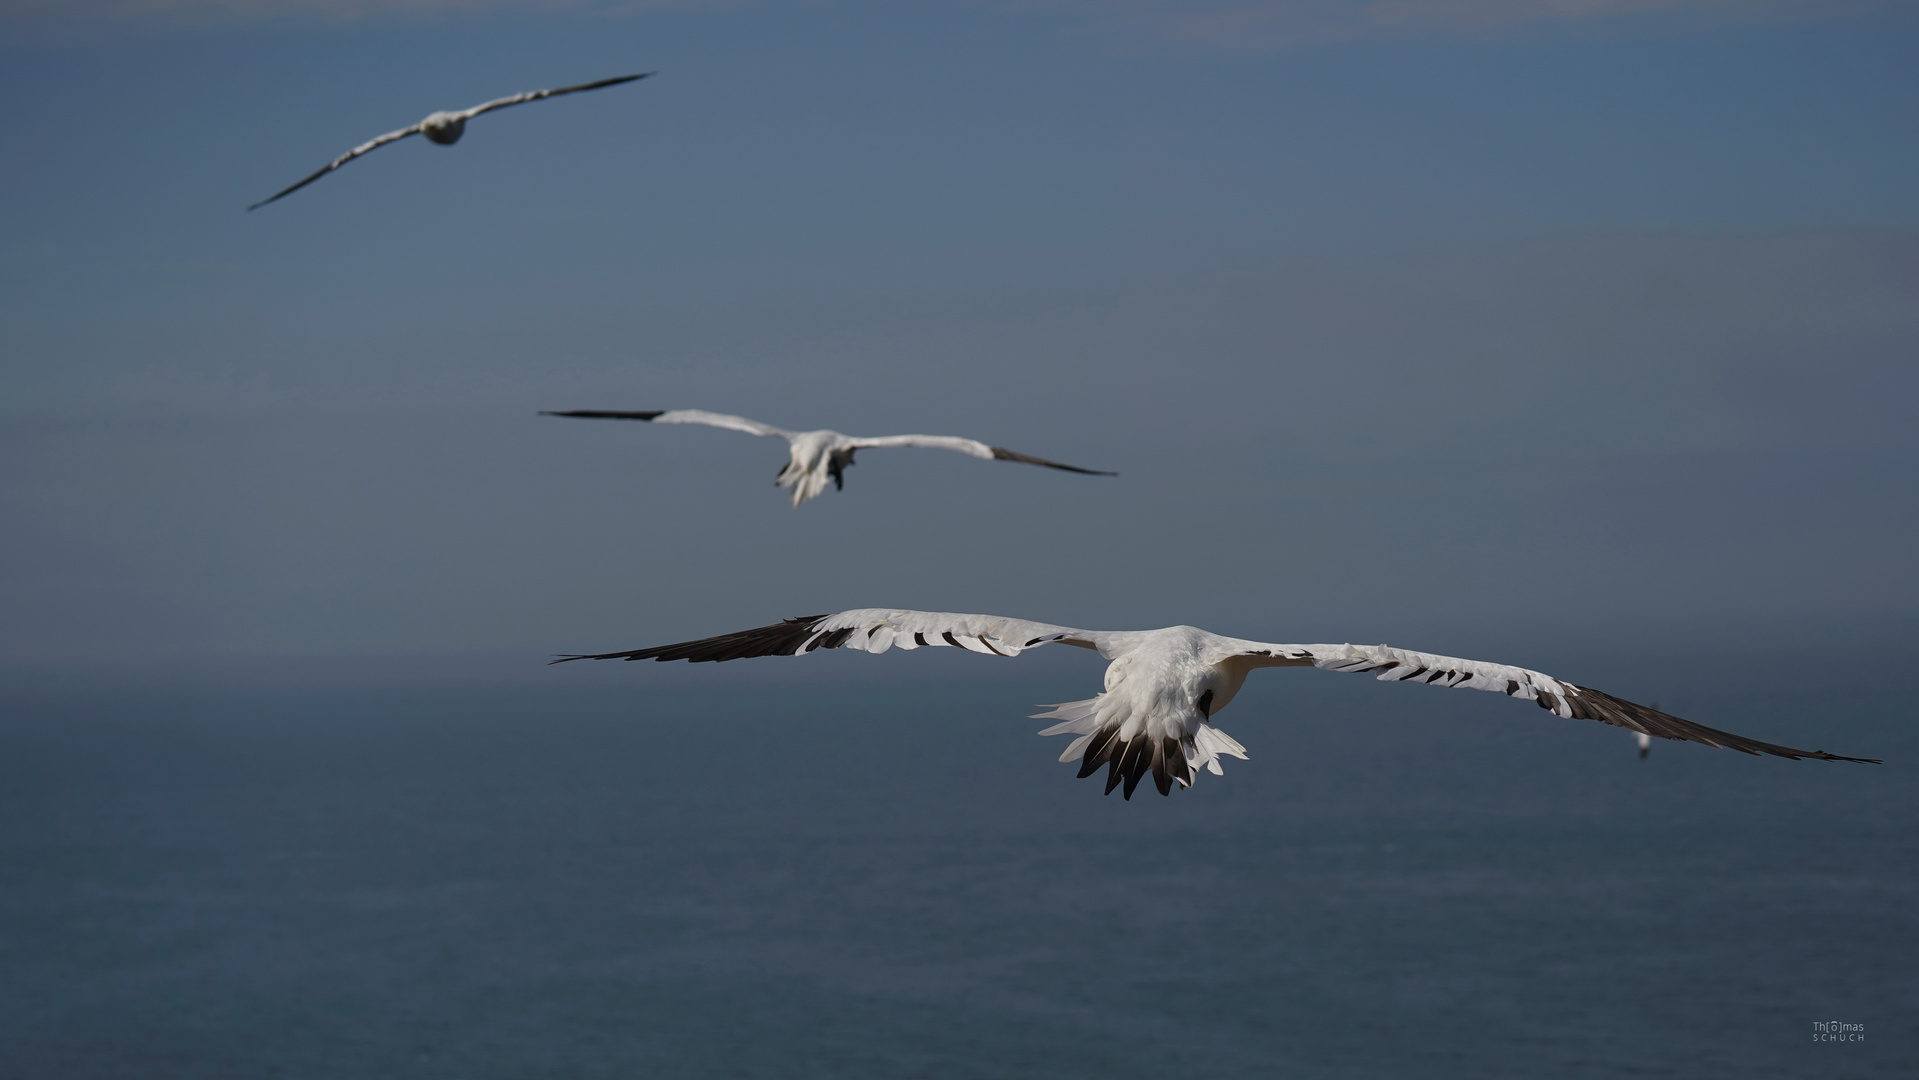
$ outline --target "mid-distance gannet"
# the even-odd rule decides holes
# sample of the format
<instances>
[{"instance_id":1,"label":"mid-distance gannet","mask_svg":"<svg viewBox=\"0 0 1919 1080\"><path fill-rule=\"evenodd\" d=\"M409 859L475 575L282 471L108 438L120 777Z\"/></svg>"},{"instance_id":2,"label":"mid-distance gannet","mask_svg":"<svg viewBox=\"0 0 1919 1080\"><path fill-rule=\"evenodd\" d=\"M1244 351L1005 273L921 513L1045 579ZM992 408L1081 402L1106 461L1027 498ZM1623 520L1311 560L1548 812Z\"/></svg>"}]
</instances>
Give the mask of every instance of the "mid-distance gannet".
<instances>
[{"instance_id":1,"label":"mid-distance gannet","mask_svg":"<svg viewBox=\"0 0 1919 1080\"><path fill-rule=\"evenodd\" d=\"M792 489L791 504L796 508L823 492L829 478L837 491L843 487L843 470L854 464L854 455L859 449L904 446L952 450L982 459L1016 461L1084 474L1112 476L1116 473L1070 466L960 437L915 434L865 438L853 437L829 430L792 432L741 417L695 410L614 411L576 410L568 411L544 411L540 414L575 418L636 420L678 424L703 424L763 436L779 436L789 441L790 458L775 479L776 486Z\"/></svg>"},{"instance_id":2,"label":"mid-distance gannet","mask_svg":"<svg viewBox=\"0 0 1919 1080\"><path fill-rule=\"evenodd\" d=\"M977 653L1009 657L1053 641L1095 650L1108 659L1103 692L1090 699L1060 704L1032 718L1061 720L1038 734L1078 734L1059 760L1081 760L1080 778L1107 766L1106 794L1122 783L1126 799L1149 770L1161 795L1169 794L1174 783L1190 788L1202 768L1222 776L1221 756L1246 757L1243 746L1213 725L1212 718L1234 698L1251 668L1312 666L1336 672L1377 672L1376 679L1492 691L1529 700L1561 717L1594 720L1652 736L1775 756L1875 763L1879 761L1783 747L1713 729L1528 669L1403 650L1382 645L1274 644L1222 637L1188 625L1145 631L1090 631L996 616L889 609L857 609L830 615L810 616L717 637L625 652L565 656L553 663L582 659L719 661L841 648L882 654L890 647L955 646Z\"/></svg>"},{"instance_id":3,"label":"mid-distance gannet","mask_svg":"<svg viewBox=\"0 0 1919 1080\"><path fill-rule=\"evenodd\" d=\"M483 113L533 101L635 81L654 74L650 72L612 78L561 88L526 92L495 100L461 111L437 111L408 127L381 135L348 151L311 175L266 199L247 207L250 211L290 194L349 162L379 147L416 134L422 134L431 142L441 145L452 145L462 137L466 121Z\"/></svg>"}]
</instances>

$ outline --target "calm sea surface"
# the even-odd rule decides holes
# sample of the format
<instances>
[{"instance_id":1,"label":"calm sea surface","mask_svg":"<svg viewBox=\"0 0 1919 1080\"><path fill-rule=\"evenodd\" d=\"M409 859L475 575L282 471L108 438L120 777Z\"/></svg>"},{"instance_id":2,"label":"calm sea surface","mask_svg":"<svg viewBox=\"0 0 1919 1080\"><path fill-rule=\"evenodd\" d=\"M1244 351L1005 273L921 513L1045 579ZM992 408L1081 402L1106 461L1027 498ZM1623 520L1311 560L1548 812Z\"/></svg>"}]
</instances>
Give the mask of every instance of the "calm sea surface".
<instances>
[{"instance_id":1,"label":"calm sea surface","mask_svg":"<svg viewBox=\"0 0 1919 1080\"><path fill-rule=\"evenodd\" d=\"M1663 742L1641 763L1628 735L1486 696L1308 676L1251 689L1220 718L1255 758L1174 796L1107 797L1054 760L1065 740L1038 740L1024 704L1089 695L1098 670L1073 680L773 686L711 681L613 690L11 692L0 721L0 1075L8 1078L713 1077L1919 1077L1919 745L1910 705L1889 694L1760 694L1717 700L1704 721L1762 737L1889 759L1887 766L1775 761ZM1817 1021L1864 1024L1866 1043L1815 1044Z\"/></svg>"}]
</instances>

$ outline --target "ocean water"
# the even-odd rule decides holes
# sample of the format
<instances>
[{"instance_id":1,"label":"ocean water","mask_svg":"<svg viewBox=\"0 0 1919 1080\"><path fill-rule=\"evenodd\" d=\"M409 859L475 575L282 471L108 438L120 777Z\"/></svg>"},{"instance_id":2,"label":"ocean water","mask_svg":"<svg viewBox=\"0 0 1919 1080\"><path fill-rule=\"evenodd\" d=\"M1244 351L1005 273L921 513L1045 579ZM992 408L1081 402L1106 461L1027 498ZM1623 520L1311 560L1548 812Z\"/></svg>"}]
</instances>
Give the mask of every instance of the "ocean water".
<instances>
[{"instance_id":1,"label":"ocean water","mask_svg":"<svg viewBox=\"0 0 1919 1080\"><path fill-rule=\"evenodd\" d=\"M5 1078L728 1077L1903 1077L1919 1075L1919 750L1910 707L1892 693L1753 692L1716 699L1710 721L1752 735L1888 759L1886 766L1776 761L1664 742L1642 763L1627 735L1495 698L1316 676L1253 687L1219 719L1254 755L1172 798L1107 796L1054 760L1065 740L1037 740L1025 703L1086 696L1089 680L734 683L720 671L655 687L645 667L628 684L505 689L10 691L0 724L0 1069ZM1814 1043L1819 1021L1863 1024L1864 1043Z\"/></svg>"}]
</instances>

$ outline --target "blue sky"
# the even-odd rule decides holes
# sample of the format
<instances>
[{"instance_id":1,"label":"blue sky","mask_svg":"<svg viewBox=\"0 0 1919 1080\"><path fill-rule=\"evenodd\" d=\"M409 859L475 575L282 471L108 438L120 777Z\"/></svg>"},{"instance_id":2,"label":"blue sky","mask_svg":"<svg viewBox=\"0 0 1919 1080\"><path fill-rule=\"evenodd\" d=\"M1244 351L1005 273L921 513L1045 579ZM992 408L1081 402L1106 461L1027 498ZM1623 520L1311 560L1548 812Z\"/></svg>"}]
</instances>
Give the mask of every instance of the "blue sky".
<instances>
[{"instance_id":1,"label":"blue sky","mask_svg":"<svg viewBox=\"0 0 1919 1080\"><path fill-rule=\"evenodd\" d=\"M181 3L0 4L5 156L0 159L0 609L12 666L62 668L217 657L538 655L692 637L802 613L876 604L978 610L1096 626L1198 623L1224 632L1507 650L1562 634L1806 633L1912 625L1914 349L1919 345L1919 24L1909 3L854 4ZM697 407L864 434L947 432L1123 473L1104 481L909 451L863 458L841 491L794 512L770 486L780 448L727 432L552 421L536 409ZM410 139L250 215L241 210L374 134L513 91L651 69L646 82L482 117L452 149Z\"/></svg>"}]
</instances>

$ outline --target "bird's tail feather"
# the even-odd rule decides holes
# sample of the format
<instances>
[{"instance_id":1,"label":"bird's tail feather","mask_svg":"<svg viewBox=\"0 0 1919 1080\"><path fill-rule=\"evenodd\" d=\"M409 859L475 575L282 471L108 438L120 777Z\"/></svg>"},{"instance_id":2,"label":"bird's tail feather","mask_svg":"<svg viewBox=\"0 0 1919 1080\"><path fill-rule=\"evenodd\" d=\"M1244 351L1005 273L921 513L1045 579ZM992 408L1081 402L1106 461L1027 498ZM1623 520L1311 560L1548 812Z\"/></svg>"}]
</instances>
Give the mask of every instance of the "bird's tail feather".
<instances>
[{"instance_id":1,"label":"bird's tail feather","mask_svg":"<svg viewBox=\"0 0 1919 1080\"><path fill-rule=\"evenodd\" d=\"M789 463L776 478L776 486L791 489L791 504L796 508L822 493L830 479L825 468L807 469Z\"/></svg>"},{"instance_id":2,"label":"bird's tail feather","mask_svg":"<svg viewBox=\"0 0 1919 1080\"><path fill-rule=\"evenodd\" d=\"M1229 755L1245 760L1245 748L1201 716L1158 718L1137 713L1124 697L1105 693L1090 699L1058 704L1032 718L1062 721L1038 733L1043 736L1062 734L1078 735L1061 756L1061 762L1082 761L1079 777L1089 777L1103 765L1108 767L1106 793L1121 785L1128 800L1141 779L1150 771L1162 795L1169 795L1174 783L1191 788L1202 768L1222 776L1220 757Z\"/></svg>"}]
</instances>

